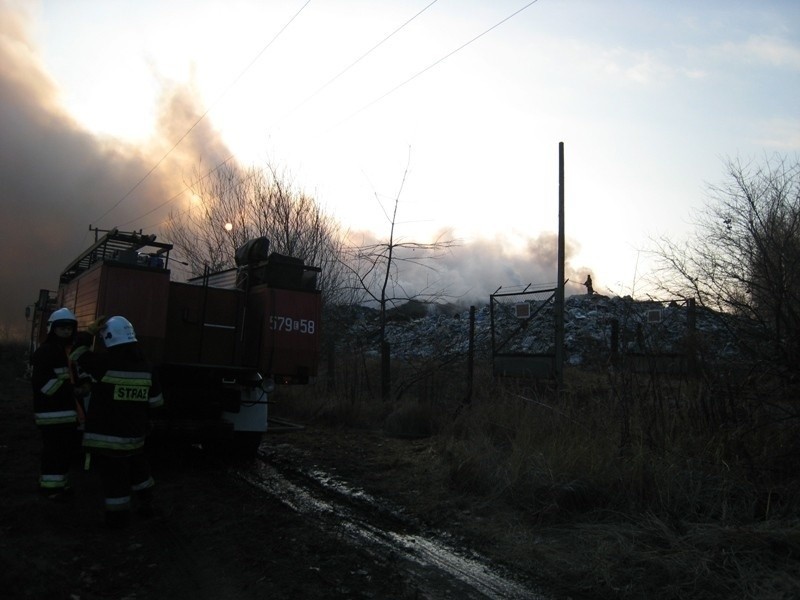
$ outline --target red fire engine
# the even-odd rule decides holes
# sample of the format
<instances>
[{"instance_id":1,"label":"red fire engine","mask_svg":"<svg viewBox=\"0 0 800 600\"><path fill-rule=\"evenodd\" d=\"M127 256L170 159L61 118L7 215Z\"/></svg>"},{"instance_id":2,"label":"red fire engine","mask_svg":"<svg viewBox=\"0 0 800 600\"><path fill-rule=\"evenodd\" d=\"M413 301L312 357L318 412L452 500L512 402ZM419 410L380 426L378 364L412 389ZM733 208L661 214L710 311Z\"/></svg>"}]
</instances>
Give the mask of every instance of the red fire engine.
<instances>
[{"instance_id":1,"label":"red fire engine","mask_svg":"<svg viewBox=\"0 0 800 600\"><path fill-rule=\"evenodd\" d=\"M317 375L320 345L321 295L316 286L319 268L306 265L302 260L270 252L267 238L253 239L236 251L236 267L181 282L171 280L170 259L171 244L156 241L156 236L133 232L121 232L115 229L99 238L62 271L57 291L41 290L32 315L32 347L46 334L47 317L52 310L65 306L74 312L81 330L101 316L123 315L133 324L138 341L157 370L164 392L165 406L155 423L157 430L201 442L224 441L241 450L254 451L267 427L267 400L277 384L306 384Z\"/></svg>"}]
</instances>

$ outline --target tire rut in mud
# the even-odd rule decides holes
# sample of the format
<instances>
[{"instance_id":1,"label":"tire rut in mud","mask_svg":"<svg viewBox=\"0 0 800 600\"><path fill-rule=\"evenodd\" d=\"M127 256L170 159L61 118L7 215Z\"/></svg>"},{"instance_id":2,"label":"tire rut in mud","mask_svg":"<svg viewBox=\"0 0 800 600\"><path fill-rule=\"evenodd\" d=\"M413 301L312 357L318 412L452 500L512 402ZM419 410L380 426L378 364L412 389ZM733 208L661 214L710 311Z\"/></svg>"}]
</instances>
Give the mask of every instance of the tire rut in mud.
<instances>
[{"instance_id":1,"label":"tire rut in mud","mask_svg":"<svg viewBox=\"0 0 800 600\"><path fill-rule=\"evenodd\" d=\"M234 477L277 500L295 512L312 521L314 526L339 537L367 552L378 560L394 564L427 599L460 597L464 599L495 598L544 599L531 584L491 564L487 559L461 547L452 536L424 528L411 516L387 500L378 498L316 467L304 467L293 452L280 454L262 447L258 460L247 466L236 467L230 472Z\"/></svg>"},{"instance_id":2,"label":"tire rut in mud","mask_svg":"<svg viewBox=\"0 0 800 600\"><path fill-rule=\"evenodd\" d=\"M236 582L228 581L224 571L220 569L218 564L209 560L205 554L197 551L196 541L191 538L165 520L155 520L154 524L158 526L158 532L151 534L151 543L159 545L165 553L170 556L169 564L163 567L177 571L181 576L183 589L174 591L184 597L190 597L196 600L217 600L221 598L236 598L230 594L236 589Z\"/></svg>"}]
</instances>

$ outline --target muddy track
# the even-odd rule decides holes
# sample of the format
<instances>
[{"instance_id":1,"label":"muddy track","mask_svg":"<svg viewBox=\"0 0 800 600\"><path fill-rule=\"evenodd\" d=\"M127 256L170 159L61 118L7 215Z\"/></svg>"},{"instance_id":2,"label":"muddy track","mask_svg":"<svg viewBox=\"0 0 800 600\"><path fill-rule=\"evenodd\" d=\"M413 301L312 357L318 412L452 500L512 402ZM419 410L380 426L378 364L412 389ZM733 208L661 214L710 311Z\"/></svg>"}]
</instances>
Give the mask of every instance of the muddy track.
<instances>
[{"instance_id":1,"label":"muddy track","mask_svg":"<svg viewBox=\"0 0 800 600\"><path fill-rule=\"evenodd\" d=\"M229 578L224 570L218 569L214 561L209 559L204 553L196 551L195 541L180 529L173 526L165 519L160 519L156 521L158 528L157 533L151 533L149 543L159 545L170 557L169 568L177 571L182 575L182 579L185 583L182 591L185 596L200 600L214 600L225 597L232 598L231 593L236 590L237 582Z\"/></svg>"},{"instance_id":2,"label":"muddy track","mask_svg":"<svg viewBox=\"0 0 800 600\"><path fill-rule=\"evenodd\" d=\"M316 467L301 467L302 461L283 448L280 455L273 449L266 449L262 446L258 459L251 464L234 468L231 472L232 476L280 502L291 510L309 520L309 524L364 551L401 572L428 598L499 599L544 599L531 584L493 565L485 558L460 546L452 536L426 528L389 501L378 498Z\"/></svg>"}]
</instances>

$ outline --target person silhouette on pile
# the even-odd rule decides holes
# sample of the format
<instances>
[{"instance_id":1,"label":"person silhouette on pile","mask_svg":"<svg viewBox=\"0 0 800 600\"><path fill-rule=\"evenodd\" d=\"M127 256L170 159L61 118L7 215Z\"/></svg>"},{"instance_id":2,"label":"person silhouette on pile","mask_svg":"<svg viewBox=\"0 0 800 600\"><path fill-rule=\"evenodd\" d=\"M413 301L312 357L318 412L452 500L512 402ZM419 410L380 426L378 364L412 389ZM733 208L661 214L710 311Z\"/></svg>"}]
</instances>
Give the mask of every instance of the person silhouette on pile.
<instances>
[{"instance_id":1,"label":"person silhouette on pile","mask_svg":"<svg viewBox=\"0 0 800 600\"><path fill-rule=\"evenodd\" d=\"M594 292L592 283L592 279L590 274L588 274L586 280L583 284L587 289L587 294L591 296Z\"/></svg>"}]
</instances>

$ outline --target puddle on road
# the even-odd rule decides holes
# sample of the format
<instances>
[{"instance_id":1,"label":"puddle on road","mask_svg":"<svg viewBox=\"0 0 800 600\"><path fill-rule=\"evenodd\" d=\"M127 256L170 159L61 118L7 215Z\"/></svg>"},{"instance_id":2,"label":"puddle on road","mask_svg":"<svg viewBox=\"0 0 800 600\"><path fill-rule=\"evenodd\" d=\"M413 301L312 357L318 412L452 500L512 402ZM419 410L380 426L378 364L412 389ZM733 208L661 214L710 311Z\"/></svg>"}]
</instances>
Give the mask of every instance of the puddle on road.
<instances>
[{"instance_id":1,"label":"puddle on road","mask_svg":"<svg viewBox=\"0 0 800 600\"><path fill-rule=\"evenodd\" d=\"M522 585L503 576L483 558L466 556L444 542L428 537L390 531L370 524L365 517L343 503L319 497L312 490L289 481L270 465L261 462L249 470L236 470L234 474L251 485L266 492L297 513L327 522L338 531L345 533L355 542L384 553L402 557L426 571L434 570L487 598L509 599L546 600L543 596ZM324 472L316 470L308 474L314 478L317 484L346 498L355 499L372 506L378 506L379 502L367 493L349 486Z\"/></svg>"}]
</instances>

